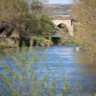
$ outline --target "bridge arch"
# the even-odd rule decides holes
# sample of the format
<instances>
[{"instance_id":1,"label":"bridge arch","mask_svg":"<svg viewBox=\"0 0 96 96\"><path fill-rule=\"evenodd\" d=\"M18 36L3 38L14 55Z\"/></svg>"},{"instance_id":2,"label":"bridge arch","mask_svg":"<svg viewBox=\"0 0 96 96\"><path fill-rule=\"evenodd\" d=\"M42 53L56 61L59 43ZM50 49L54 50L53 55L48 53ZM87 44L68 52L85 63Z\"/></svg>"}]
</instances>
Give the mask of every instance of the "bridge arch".
<instances>
[{"instance_id":1,"label":"bridge arch","mask_svg":"<svg viewBox=\"0 0 96 96\"><path fill-rule=\"evenodd\" d=\"M71 19L53 19L52 22L57 26L62 23L66 25L68 29L70 35L73 36L74 28L73 24Z\"/></svg>"}]
</instances>

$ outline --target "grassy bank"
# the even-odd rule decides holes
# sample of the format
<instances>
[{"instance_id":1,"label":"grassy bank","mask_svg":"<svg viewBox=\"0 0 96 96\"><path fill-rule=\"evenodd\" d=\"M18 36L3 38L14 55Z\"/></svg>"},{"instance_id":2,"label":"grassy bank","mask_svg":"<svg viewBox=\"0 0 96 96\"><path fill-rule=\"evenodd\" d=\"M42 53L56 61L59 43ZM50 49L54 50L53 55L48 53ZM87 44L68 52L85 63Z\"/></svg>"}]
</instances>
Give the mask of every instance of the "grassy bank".
<instances>
[{"instance_id":1,"label":"grassy bank","mask_svg":"<svg viewBox=\"0 0 96 96\"><path fill-rule=\"evenodd\" d=\"M66 37L52 37L52 41L54 44L55 45L74 45L75 44L74 39L74 37L68 36Z\"/></svg>"},{"instance_id":2,"label":"grassy bank","mask_svg":"<svg viewBox=\"0 0 96 96\"><path fill-rule=\"evenodd\" d=\"M50 45L74 45L75 43L74 42L74 38L70 36L64 37L54 37L56 36L52 37L48 38L50 37L34 37L36 36L32 37L33 42L33 46L39 45L40 46L48 46L48 45L50 41ZM8 48L12 48L16 47L17 42L21 48L22 45L23 46L30 46L30 38L24 38L18 39L20 38L13 37L7 38L3 37L1 38L0 39L0 49Z\"/></svg>"}]
</instances>

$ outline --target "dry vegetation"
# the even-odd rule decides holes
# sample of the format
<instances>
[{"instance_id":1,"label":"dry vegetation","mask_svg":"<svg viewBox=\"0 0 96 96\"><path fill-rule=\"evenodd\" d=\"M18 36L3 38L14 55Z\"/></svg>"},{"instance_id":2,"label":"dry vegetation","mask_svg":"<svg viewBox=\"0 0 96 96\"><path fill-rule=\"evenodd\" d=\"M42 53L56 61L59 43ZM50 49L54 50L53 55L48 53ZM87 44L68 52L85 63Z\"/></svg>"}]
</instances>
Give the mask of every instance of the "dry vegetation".
<instances>
[{"instance_id":1,"label":"dry vegetation","mask_svg":"<svg viewBox=\"0 0 96 96\"><path fill-rule=\"evenodd\" d=\"M75 20L77 20L78 23L75 25L76 33L75 37L78 44L83 45L85 47L86 51L87 52L89 57L90 57L92 61L96 60L96 0L73 0L75 1L73 6L73 10L74 16L73 16Z\"/></svg>"}]
</instances>

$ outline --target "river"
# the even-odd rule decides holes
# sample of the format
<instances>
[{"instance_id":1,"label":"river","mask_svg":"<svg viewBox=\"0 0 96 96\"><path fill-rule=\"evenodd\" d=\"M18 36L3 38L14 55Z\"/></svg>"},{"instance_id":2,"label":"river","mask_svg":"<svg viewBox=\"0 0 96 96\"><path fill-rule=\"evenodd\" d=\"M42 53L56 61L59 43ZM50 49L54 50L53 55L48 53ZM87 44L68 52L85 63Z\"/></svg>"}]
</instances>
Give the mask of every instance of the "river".
<instances>
[{"instance_id":1,"label":"river","mask_svg":"<svg viewBox=\"0 0 96 96\"><path fill-rule=\"evenodd\" d=\"M46 67L45 69L46 65L45 67L46 63L49 67L49 75L51 79L53 78L55 70L59 70L60 72L59 76L62 77L62 74L68 76L68 81L71 82L70 86L73 86L74 82L75 84L77 80L80 86L81 85L83 84L83 92L86 93L91 91L89 90L92 90L96 88L96 64L91 64L89 60L84 58L87 56L85 55L81 52L77 52L75 48L77 47L75 46L67 46L61 45L63 46L52 46L48 48L46 47L44 47L44 53L47 50L46 54L45 59L41 59L42 63L42 69L41 76L45 76L44 75L46 72ZM5 66L7 64L4 60L6 59L9 65L10 63L12 67L14 64L10 59L9 61L7 54L4 54L4 50L3 50L0 55L1 56L0 59L0 73L4 71L3 67L1 66ZM16 49L13 51L13 49L8 49L8 50L6 49L7 53L8 52L12 55L16 55L20 54L16 51ZM39 57L42 57L42 49L40 46L39 49L37 47L38 52L36 53L40 56ZM38 72L38 64L37 65L36 69L35 67L36 72ZM27 54L29 50L29 49L28 47L25 53ZM36 63L40 63L39 58ZM16 54L12 54L11 51L12 51ZM33 49L37 49L35 47ZM36 50L34 52L35 55ZM58 79L62 80L59 78L58 78ZM87 61L89 62L86 62Z\"/></svg>"}]
</instances>

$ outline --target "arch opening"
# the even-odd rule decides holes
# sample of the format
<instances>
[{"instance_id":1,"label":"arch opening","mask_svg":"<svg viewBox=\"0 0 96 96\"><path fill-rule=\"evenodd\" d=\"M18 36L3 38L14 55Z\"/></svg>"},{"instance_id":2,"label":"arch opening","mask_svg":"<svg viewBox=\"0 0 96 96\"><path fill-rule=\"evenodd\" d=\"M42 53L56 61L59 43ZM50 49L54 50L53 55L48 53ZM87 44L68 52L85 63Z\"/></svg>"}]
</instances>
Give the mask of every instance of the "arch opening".
<instances>
[{"instance_id":1,"label":"arch opening","mask_svg":"<svg viewBox=\"0 0 96 96\"><path fill-rule=\"evenodd\" d=\"M68 27L63 23L61 23L57 25L58 27L62 29L66 32L68 32Z\"/></svg>"}]
</instances>

